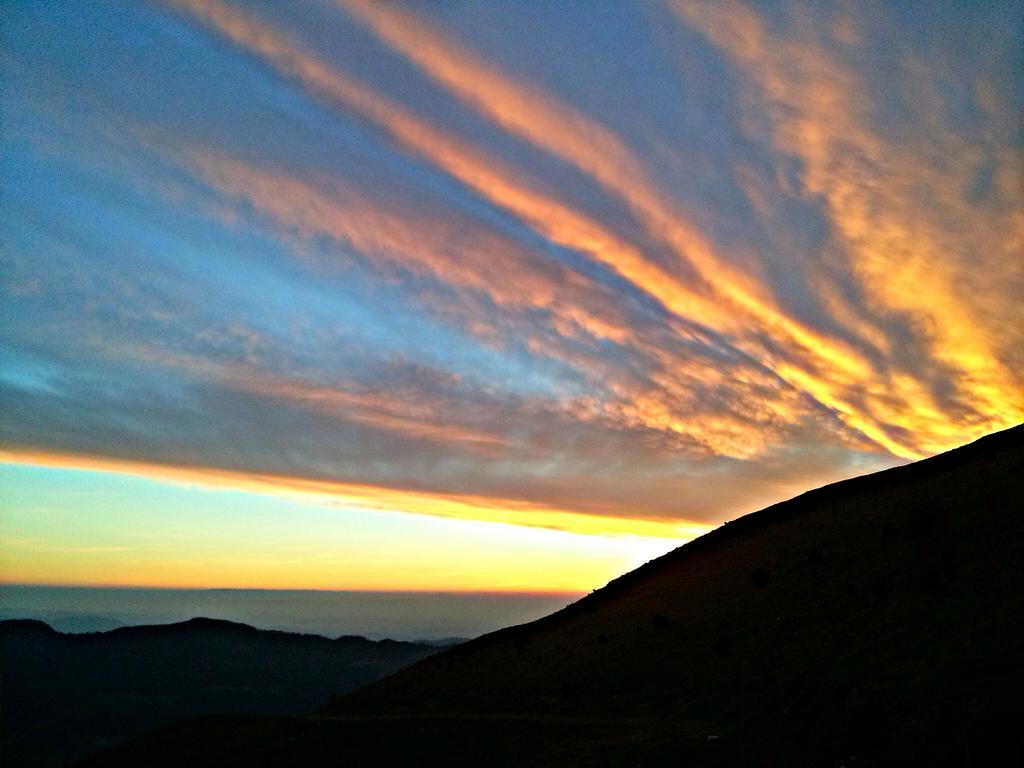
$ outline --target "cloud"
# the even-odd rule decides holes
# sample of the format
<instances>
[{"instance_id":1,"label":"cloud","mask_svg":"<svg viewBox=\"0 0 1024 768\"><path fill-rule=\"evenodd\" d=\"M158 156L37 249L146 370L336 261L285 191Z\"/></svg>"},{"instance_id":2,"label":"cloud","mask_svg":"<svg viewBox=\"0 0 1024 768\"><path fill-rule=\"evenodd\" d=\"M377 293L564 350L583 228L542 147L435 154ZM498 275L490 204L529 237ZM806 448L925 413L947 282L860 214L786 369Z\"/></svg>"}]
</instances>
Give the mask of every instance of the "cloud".
<instances>
[{"instance_id":1,"label":"cloud","mask_svg":"<svg viewBox=\"0 0 1024 768\"><path fill-rule=\"evenodd\" d=\"M450 285L479 292L501 307L545 310L557 316L557 329L572 335L585 334L619 343L631 340L632 332L610 293L582 275L540 257L523 246L451 210L440 209L421 199L409 204L368 198L366 194L336 179L312 179L264 170L231 158L198 149L188 153L185 159L200 177L231 198L244 200L287 230L306 237L328 236L344 242L360 254L400 269L419 269Z\"/></svg>"},{"instance_id":2,"label":"cloud","mask_svg":"<svg viewBox=\"0 0 1024 768\"><path fill-rule=\"evenodd\" d=\"M344 6L438 81L505 128L592 176L599 184L624 200L651 236L671 247L679 259L689 264L715 301L730 310L730 322L745 315L748 326L789 347L788 359L775 369L782 377L836 411L850 425L898 455L916 456L913 449L890 439L870 413L857 412L834 381L856 387L875 374L865 358L840 339L818 333L775 306L750 276L740 274L721 258L695 225L687 221L686 212L668 205L635 156L612 133L545 94L502 75L484 61L403 10L391 6L351 0ZM693 299L680 290L665 290L673 282L669 276L630 267L622 273L682 317L691 317ZM776 363L770 350L751 342L748 329L738 329L720 317L700 317L696 319L734 338L733 343L770 365ZM821 368L828 367L828 375L823 377Z\"/></svg>"},{"instance_id":3,"label":"cloud","mask_svg":"<svg viewBox=\"0 0 1024 768\"><path fill-rule=\"evenodd\" d=\"M332 103L355 112L388 132L394 140L463 182L490 201L517 216L555 244L582 252L611 268L681 318L720 334L736 349L769 367L776 376L830 410L849 430L899 456L917 457L923 454L906 422L919 407L921 391L894 385L864 354L839 337L823 334L780 310L751 277L738 272L716 255L708 242L686 219L685 214L666 205L629 153L610 134L491 71L447 41L437 40L403 14L357 7L391 42L400 46L436 77L510 129L576 165L626 201L641 223L697 270L697 280L682 280L582 212L532 189L510 169L352 80L271 28L213 0L191 0L182 5L236 43L245 46ZM537 120L528 122L512 117L524 104Z\"/></svg>"},{"instance_id":4,"label":"cloud","mask_svg":"<svg viewBox=\"0 0 1024 768\"><path fill-rule=\"evenodd\" d=\"M477 18L453 8L337 3L275 18L273 7L243 9L217 0L182 0L140 12L139 32L162 40L159 59L140 64L139 95L109 70L121 38L112 32L98 49L70 24L69 50L13 49L16 85L3 96L22 148L8 159L12 245L1 280L12 317L0 330L2 442L11 455L65 466L90 465L290 493L309 491L376 508L578 529L676 535L673 527L714 523L813 485L941 450L1022 419L1021 307L1019 149L997 64L966 62L963 76L893 19L873 22L857 12L769 9L683 3L635 16L624 39L649 41L634 59L618 48L606 57L635 64L659 99L658 118L621 108L630 101L580 67L574 46L591 45L589 27L565 35L562 59L511 23L524 48L487 46L494 14L518 18L514 6L488 5ZM33 88L38 71L53 82Z\"/></svg>"},{"instance_id":5,"label":"cloud","mask_svg":"<svg viewBox=\"0 0 1024 768\"><path fill-rule=\"evenodd\" d=\"M748 114L764 116L775 153L800 160L802 195L823 202L835 244L845 254L850 272L864 294L863 318L850 318L851 325L876 320L905 326L954 392L944 408L928 371L915 370L897 356L889 356L890 375L865 390L880 421L900 430L924 452L939 451L965 439L1024 420L1024 386L1019 367L1010 365L1018 339L1012 328L1021 326L1021 216L1012 201L1020 191L1009 192L1008 206L974 206L963 194L980 152L975 139L957 134L943 117L948 108L923 63L907 51L901 65L906 99L917 120L908 136L889 137L876 127L878 104L862 74L844 63L843 48L862 44L864 19L841 14L829 24L799 6L783 26L769 28L756 12L741 5L677 2L674 7L684 24L704 34L744 75L743 107ZM1021 167L1006 147L1001 167ZM996 113L1008 108L987 104Z\"/></svg>"},{"instance_id":6,"label":"cloud","mask_svg":"<svg viewBox=\"0 0 1024 768\"><path fill-rule=\"evenodd\" d=\"M546 528L598 535L623 535L658 538L691 539L707 531L708 525L671 519L653 520L584 514L520 500L457 494L440 494L362 484L350 484L257 473L245 473L206 467L148 463L131 460L124 461L91 456L3 451L0 455L0 463L125 474L196 487L237 489L257 493L327 500L337 504L388 512L397 511L460 519L469 519ZM128 551L127 547L91 547L74 549L81 552Z\"/></svg>"}]
</instances>

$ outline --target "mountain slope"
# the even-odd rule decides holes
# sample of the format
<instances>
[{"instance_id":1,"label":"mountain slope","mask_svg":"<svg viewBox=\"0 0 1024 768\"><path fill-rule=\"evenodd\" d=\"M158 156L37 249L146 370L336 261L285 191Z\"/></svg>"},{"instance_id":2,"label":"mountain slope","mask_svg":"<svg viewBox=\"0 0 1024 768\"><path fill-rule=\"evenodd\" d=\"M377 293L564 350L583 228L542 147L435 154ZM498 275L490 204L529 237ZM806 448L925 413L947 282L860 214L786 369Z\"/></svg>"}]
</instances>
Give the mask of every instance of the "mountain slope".
<instances>
[{"instance_id":1,"label":"mountain slope","mask_svg":"<svg viewBox=\"0 0 1024 768\"><path fill-rule=\"evenodd\" d=\"M322 636L258 630L246 625L210 619L196 619L175 624L121 628L101 633L63 634L36 620L0 621L0 661L2 665L2 722L4 733L4 754L16 764L61 764L97 747L106 746L187 716L218 712L289 714L307 712L333 694L358 687L438 651L435 646L351 637L330 640Z\"/></svg>"},{"instance_id":2,"label":"mountain slope","mask_svg":"<svg viewBox=\"0 0 1024 768\"><path fill-rule=\"evenodd\" d=\"M241 721L192 723L110 756L109 765L153 755L156 744L168 764L214 762L241 755L329 761L337 752L382 764L467 763L560 765L671 764L724 765L1019 764L1024 755L1017 719L1024 675L1024 430L1020 426L929 460L826 487L740 519L638 569L552 616L464 644L333 702L313 718L256 725Z\"/></svg>"}]
</instances>

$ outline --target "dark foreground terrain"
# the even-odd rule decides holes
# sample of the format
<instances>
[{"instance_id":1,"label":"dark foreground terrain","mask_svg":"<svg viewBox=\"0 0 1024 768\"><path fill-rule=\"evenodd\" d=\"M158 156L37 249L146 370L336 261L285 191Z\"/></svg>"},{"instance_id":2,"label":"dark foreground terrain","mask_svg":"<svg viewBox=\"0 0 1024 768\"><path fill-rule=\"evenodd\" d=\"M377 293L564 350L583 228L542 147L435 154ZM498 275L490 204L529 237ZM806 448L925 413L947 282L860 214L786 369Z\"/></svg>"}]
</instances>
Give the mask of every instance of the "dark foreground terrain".
<instances>
[{"instance_id":1,"label":"dark foreground terrain","mask_svg":"<svg viewBox=\"0 0 1024 768\"><path fill-rule=\"evenodd\" d=\"M335 693L353 690L438 651L436 646L350 637L331 640L320 636L258 630L245 625L207 619L197 619L177 624L123 628L101 633L61 634L40 621L0 621L0 680L2 737L0 759L5 765L58 766L184 717L220 712L277 715L309 712Z\"/></svg>"},{"instance_id":2,"label":"dark foreground terrain","mask_svg":"<svg viewBox=\"0 0 1024 768\"><path fill-rule=\"evenodd\" d=\"M857 766L872 765L1024 765L1024 518L1024 429L1018 427L926 461L822 488L736 521L640 568L552 616L466 643L328 704L313 715L299 718L206 718L179 724L100 757L93 765L711 765Z\"/></svg>"}]
</instances>

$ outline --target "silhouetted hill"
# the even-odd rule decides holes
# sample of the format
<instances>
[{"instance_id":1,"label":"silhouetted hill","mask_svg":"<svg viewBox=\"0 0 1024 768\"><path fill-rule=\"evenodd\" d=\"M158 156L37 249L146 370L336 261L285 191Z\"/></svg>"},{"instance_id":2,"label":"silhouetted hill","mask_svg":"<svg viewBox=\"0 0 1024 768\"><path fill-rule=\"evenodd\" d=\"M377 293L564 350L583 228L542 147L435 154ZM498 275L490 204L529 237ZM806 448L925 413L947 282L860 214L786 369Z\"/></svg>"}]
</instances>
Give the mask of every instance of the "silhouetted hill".
<instances>
[{"instance_id":1,"label":"silhouetted hill","mask_svg":"<svg viewBox=\"0 0 1024 768\"><path fill-rule=\"evenodd\" d=\"M634 571L556 614L468 642L333 702L313 717L286 719L217 718L184 723L103 757L99 765L250 765L341 763L356 765L1024 765L1024 738L1018 722L1024 681L1024 428L1018 427L929 460L822 488L735 521Z\"/></svg>"},{"instance_id":2,"label":"silhouetted hill","mask_svg":"<svg viewBox=\"0 0 1024 768\"><path fill-rule=\"evenodd\" d=\"M45 623L58 632L71 633L103 632L126 626L123 622L109 617L87 614L64 613L62 614L47 614L44 619ZM17 619L19 615L17 611L13 611L6 615L0 615L0 621ZM0 603L4 599L0 597Z\"/></svg>"},{"instance_id":3,"label":"silhouetted hill","mask_svg":"<svg viewBox=\"0 0 1024 768\"><path fill-rule=\"evenodd\" d=\"M0 622L0 661L2 665L2 721L4 732L4 761L6 765L40 765L59 764L184 717L219 712L271 714L296 714L310 711L333 693L349 691L438 651L436 646L350 637L333 640L320 636L261 630L245 625L212 619L198 618L175 624L121 628L101 633L61 634L39 620L12 620Z\"/></svg>"}]
</instances>

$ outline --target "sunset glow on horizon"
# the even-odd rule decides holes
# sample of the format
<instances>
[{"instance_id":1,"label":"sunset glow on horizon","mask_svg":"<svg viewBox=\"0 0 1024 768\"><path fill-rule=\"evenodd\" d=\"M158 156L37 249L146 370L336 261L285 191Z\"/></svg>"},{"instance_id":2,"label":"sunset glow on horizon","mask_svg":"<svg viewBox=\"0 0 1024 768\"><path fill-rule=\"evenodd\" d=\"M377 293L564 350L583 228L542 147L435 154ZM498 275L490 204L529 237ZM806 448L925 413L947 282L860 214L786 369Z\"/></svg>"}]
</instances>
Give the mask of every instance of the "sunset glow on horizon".
<instances>
[{"instance_id":1,"label":"sunset glow on horizon","mask_svg":"<svg viewBox=\"0 0 1024 768\"><path fill-rule=\"evenodd\" d=\"M86 469L67 470L35 465L4 465L0 472L10 510L5 513L3 583L174 588L299 589L418 592L504 592L548 594L581 594L676 547L678 540L631 534L581 534L547 528L366 509L329 495L282 493L184 481Z\"/></svg>"},{"instance_id":2,"label":"sunset glow on horizon","mask_svg":"<svg viewBox=\"0 0 1024 768\"><path fill-rule=\"evenodd\" d=\"M304 4L182 0L103 3L11 3L4 11L0 60L0 255L0 583L583 593L733 518L830 482L927 457L1024 421L1024 10L1014 2L915 11L903 4L715 3L386 3L334 0Z\"/></svg>"}]
</instances>

